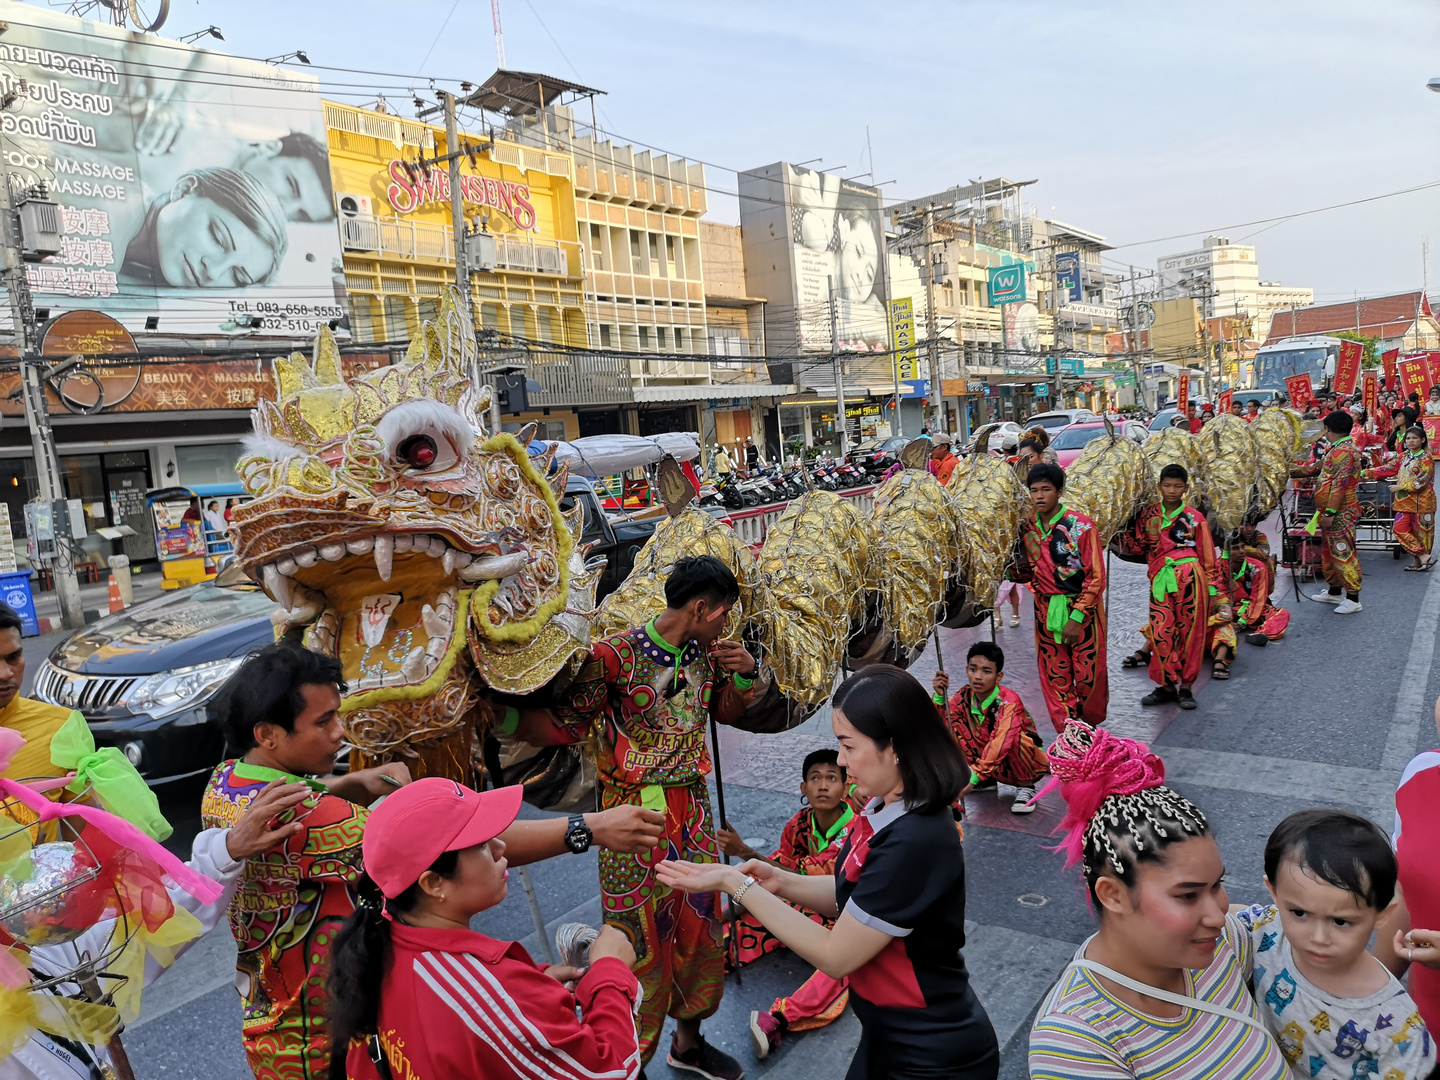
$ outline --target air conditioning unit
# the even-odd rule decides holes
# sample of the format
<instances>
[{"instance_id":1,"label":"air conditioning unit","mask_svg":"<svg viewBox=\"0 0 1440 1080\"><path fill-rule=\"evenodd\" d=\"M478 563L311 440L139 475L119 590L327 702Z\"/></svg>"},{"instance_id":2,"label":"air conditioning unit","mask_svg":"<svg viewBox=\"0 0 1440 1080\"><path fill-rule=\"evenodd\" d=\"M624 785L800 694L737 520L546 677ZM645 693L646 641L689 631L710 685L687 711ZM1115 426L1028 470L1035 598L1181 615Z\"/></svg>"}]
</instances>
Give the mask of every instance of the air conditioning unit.
<instances>
[{"instance_id":1,"label":"air conditioning unit","mask_svg":"<svg viewBox=\"0 0 1440 1080\"><path fill-rule=\"evenodd\" d=\"M48 198L27 195L17 205L22 235L22 259L28 262L37 262L48 256L58 254L62 248L61 241L62 225L59 205Z\"/></svg>"},{"instance_id":2,"label":"air conditioning unit","mask_svg":"<svg viewBox=\"0 0 1440 1080\"><path fill-rule=\"evenodd\" d=\"M373 213L371 200L369 196L345 193L337 193L336 198L339 212L342 216L352 218Z\"/></svg>"}]
</instances>

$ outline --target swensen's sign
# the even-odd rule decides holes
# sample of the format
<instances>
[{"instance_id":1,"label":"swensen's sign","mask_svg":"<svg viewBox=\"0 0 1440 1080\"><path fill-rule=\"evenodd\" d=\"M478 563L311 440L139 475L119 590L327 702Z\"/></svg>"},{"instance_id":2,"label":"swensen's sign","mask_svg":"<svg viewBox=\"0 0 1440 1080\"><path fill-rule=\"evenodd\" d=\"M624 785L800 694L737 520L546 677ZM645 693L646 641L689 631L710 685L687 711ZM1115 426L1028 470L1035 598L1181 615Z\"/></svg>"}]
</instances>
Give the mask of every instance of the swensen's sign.
<instances>
[{"instance_id":1,"label":"swensen's sign","mask_svg":"<svg viewBox=\"0 0 1440 1080\"><path fill-rule=\"evenodd\" d=\"M529 185L483 176L462 173L459 179L464 202L490 207L506 215L523 231L538 232L536 213L530 199ZM405 163L397 159L390 162L388 172L391 182L387 189L386 198L397 214L408 214L428 203L450 203L449 177L447 172L434 168L416 169L413 181Z\"/></svg>"}]
</instances>

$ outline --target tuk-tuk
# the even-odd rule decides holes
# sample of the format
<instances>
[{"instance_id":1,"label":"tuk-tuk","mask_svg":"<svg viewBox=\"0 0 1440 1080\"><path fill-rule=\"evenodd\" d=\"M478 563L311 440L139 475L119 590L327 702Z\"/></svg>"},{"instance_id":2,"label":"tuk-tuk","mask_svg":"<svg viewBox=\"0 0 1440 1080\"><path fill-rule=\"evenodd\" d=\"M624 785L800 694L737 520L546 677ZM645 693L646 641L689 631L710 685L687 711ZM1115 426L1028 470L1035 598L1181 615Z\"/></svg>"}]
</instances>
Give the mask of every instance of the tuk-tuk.
<instances>
[{"instance_id":1,"label":"tuk-tuk","mask_svg":"<svg viewBox=\"0 0 1440 1080\"><path fill-rule=\"evenodd\" d=\"M232 504L238 505L251 500L237 480L233 482L158 489L147 494L146 503L153 519L157 551L163 575L162 589L174 589L213 578L233 549L228 528L206 518L206 508L210 502L217 502L221 513Z\"/></svg>"}]
</instances>

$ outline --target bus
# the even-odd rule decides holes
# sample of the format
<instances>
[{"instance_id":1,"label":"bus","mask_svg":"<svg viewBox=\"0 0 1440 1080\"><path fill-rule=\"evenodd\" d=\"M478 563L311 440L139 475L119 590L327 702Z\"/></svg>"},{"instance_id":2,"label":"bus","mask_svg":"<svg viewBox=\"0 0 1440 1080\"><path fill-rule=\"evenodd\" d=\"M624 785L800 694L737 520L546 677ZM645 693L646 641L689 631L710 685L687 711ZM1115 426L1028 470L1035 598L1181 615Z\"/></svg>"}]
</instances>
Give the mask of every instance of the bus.
<instances>
[{"instance_id":1,"label":"bus","mask_svg":"<svg viewBox=\"0 0 1440 1080\"><path fill-rule=\"evenodd\" d=\"M1319 335L1288 337L1261 347L1255 355L1254 366L1255 388L1286 393L1285 379L1296 375L1310 374L1312 389L1318 392L1327 379L1333 376L1341 342L1338 338Z\"/></svg>"}]
</instances>

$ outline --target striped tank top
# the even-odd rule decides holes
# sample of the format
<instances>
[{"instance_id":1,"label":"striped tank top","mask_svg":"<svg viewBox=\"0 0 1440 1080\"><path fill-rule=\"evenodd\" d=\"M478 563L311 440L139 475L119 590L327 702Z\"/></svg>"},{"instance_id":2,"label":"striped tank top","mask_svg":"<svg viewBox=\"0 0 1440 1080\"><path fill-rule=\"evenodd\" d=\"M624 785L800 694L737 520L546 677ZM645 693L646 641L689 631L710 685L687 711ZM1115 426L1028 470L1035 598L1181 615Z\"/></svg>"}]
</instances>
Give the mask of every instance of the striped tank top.
<instances>
[{"instance_id":1,"label":"striped tank top","mask_svg":"<svg viewBox=\"0 0 1440 1080\"><path fill-rule=\"evenodd\" d=\"M1031 1080L1119 1080L1287 1080L1287 1066L1274 1039L1263 1031L1223 1016L1187 1008L1178 1019L1160 1019L1136 1011L1112 996L1093 974L1068 965L1038 1013L1030 1037L1029 1064ZM1187 995L1251 1016L1263 1023L1247 985L1254 960L1250 936L1234 915L1229 915L1212 963L1203 970L1187 972Z\"/></svg>"}]
</instances>

